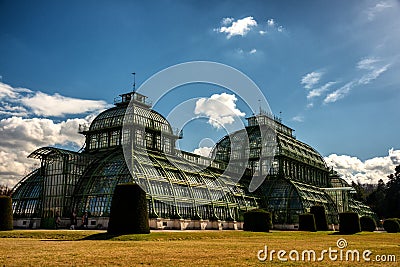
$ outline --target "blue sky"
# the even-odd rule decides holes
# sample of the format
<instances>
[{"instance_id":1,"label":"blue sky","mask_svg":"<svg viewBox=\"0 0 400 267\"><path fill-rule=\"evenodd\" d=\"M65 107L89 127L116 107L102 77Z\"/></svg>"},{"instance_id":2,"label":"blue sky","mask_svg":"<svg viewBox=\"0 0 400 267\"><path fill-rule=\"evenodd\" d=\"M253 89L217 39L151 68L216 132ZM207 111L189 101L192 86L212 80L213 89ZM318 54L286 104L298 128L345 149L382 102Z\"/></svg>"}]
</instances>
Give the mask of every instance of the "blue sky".
<instances>
[{"instance_id":1,"label":"blue sky","mask_svg":"<svg viewBox=\"0 0 400 267\"><path fill-rule=\"evenodd\" d=\"M400 78L399 74L400 46L400 1L155 1L12 1L0 0L0 72L2 87L0 94L0 132L3 138L1 142L0 173L11 177L6 182L13 183L17 174L9 169L26 167L27 161L21 159L33 148L47 144L77 147L80 140L71 129L83 121L91 119L90 115L107 107L117 95L131 89L132 79L131 72L136 72L136 82L138 86L153 75L167 67L180 63L197 60L215 61L237 68L253 80L264 93L273 112L278 115L282 111L283 122L295 129L297 138L313 146L337 169L350 170L351 177L368 172L368 160L376 159L373 171L384 164L386 173L400 158L399 130ZM222 88L202 85L183 87L156 108L166 117L173 106L196 96L207 98L227 91ZM205 137L217 140L224 134L203 119L188 124L181 147L192 152ZM15 160L22 162L20 167L10 162L10 147L22 146ZM249 111L239 98L227 100L248 116ZM31 141L33 137L41 141Z\"/></svg>"}]
</instances>

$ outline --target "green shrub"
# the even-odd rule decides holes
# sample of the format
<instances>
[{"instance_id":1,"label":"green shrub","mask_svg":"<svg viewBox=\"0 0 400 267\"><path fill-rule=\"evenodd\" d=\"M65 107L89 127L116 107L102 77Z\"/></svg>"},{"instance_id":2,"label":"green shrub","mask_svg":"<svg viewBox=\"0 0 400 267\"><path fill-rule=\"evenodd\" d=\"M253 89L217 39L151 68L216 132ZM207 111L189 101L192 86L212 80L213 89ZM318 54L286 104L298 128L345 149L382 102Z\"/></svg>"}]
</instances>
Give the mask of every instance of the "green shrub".
<instances>
[{"instance_id":1,"label":"green shrub","mask_svg":"<svg viewBox=\"0 0 400 267\"><path fill-rule=\"evenodd\" d=\"M367 231L371 232L375 231L376 227L376 223L374 219L372 217L368 216L364 216L360 218L360 223L362 232L363 231Z\"/></svg>"},{"instance_id":2,"label":"green shrub","mask_svg":"<svg viewBox=\"0 0 400 267\"><path fill-rule=\"evenodd\" d=\"M300 214L299 217L299 230L302 231L309 231L313 232L317 231L317 229L314 214L310 213L306 213L304 214Z\"/></svg>"},{"instance_id":3,"label":"green shrub","mask_svg":"<svg viewBox=\"0 0 400 267\"><path fill-rule=\"evenodd\" d=\"M339 225L340 223L339 229L340 233L347 234L352 234L356 233L361 232L361 230L360 221L357 213L353 212L346 212L342 213L339 213Z\"/></svg>"},{"instance_id":4,"label":"green shrub","mask_svg":"<svg viewBox=\"0 0 400 267\"><path fill-rule=\"evenodd\" d=\"M327 217L326 216L325 208L324 206L316 205L317 206L312 206L310 209L310 213L314 214L314 217L317 231L327 231L328 229Z\"/></svg>"},{"instance_id":5,"label":"green shrub","mask_svg":"<svg viewBox=\"0 0 400 267\"><path fill-rule=\"evenodd\" d=\"M126 184L120 184L116 186L111 204L110 213L110 217L108 229L108 233L113 234L146 234L150 233L148 214L146 194L139 185L131 183Z\"/></svg>"},{"instance_id":6,"label":"green shrub","mask_svg":"<svg viewBox=\"0 0 400 267\"><path fill-rule=\"evenodd\" d=\"M47 218L41 218L40 228L45 229L56 229L55 219L53 217L49 217Z\"/></svg>"},{"instance_id":7,"label":"green shrub","mask_svg":"<svg viewBox=\"0 0 400 267\"><path fill-rule=\"evenodd\" d=\"M386 219L383 224L384 229L389 233L393 233L400 232L400 220L396 218L388 218L390 219Z\"/></svg>"},{"instance_id":8,"label":"green shrub","mask_svg":"<svg viewBox=\"0 0 400 267\"><path fill-rule=\"evenodd\" d=\"M244 225L243 227L244 231L263 232L269 232L269 231L272 227L271 214L268 212L264 210L260 209L255 209L244 213Z\"/></svg>"},{"instance_id":9,"label":"green shrub","mask_svg":"<svg viewBox=\"0 0 400 267\"><path fill-rule=\"evenodd\" d=\"M10 197L8 196L1 195L0 198L0 231L5 231L14 229L13 228L13 218L12 205L12 201Z\"/></svg>"}]
</instances>

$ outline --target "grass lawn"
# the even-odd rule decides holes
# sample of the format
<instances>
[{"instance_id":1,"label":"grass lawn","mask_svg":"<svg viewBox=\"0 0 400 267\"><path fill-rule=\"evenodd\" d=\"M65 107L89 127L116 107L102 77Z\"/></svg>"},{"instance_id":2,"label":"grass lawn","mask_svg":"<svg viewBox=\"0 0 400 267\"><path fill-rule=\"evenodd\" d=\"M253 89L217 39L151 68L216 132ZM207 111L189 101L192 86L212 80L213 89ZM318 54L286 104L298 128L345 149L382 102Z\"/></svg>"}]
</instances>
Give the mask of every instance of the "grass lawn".
<instances>
[{"instance_id":1,"label":"grass lawn","mask_svg":"<svg viewBox=\"0 0 400 267\"><path fill-rule=\"evenodd\" d=\"M297 250L301 254L303 250L315 250L318 258L323 250L331 248L339 250L336 243L339 238L346 239L348 246L342 250L345 254L347 250L360 250L360 261L331 261L326 253L323 262L312 262L313 265L326 266L399 266L400 258L400 233L393 234L385 233L369 233L365 232L353 235L340 235L326 232L274 231L267 233L257 233L237 231L153 231L148 235L131 235L113 236L107 235L105 231L61 230L16 230L0 232L0 266L80 266L84 265L101 266L138 266L142 265L163 266L303 266L309 262L295 261L281 262L274 253L274 260L262 262L257 259L257 252L267 245L269 250L284 250L288 253L292 250ZM395 255L397 262L381 262L373 261L376 255ZM369 262L365 262L362 258L362 252L367 249L372 251ZM289 258L287 253L284 257Z\"/></svg>"}]
</instances>

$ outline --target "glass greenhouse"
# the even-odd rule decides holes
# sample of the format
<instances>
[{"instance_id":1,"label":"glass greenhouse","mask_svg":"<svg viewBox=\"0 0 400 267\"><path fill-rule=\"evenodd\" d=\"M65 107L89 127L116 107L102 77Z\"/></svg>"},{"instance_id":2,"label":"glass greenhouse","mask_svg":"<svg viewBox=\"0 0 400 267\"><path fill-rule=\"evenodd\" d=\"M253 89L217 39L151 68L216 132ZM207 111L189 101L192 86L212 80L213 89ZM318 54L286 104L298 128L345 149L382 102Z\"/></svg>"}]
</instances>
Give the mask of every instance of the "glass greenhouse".
<instances>
[{"instance_id":1,"label":"glass greenhouse","mask_svg":"<svg viewBox=\"0 0 400 267\"><path fill-rule=\"evenodd\" d=\"M329 223L337 223L338 212L350 210L363 214L372 214L369 208L351 197L352 188L333 171L328 169L321 155L310 146L299 141L293 136L293 130L282 124L280 120L269 115L261 114L248 118L248 126L244 129L227 136L217 143L212 153L212 159L179 150L175 147L176 141L182 137L179 132L174 131L169 123L162 115L151 109L145 96L134 92L121 95L115 106L99 114L89 126L81 125L78 131L86 137L84 151L76 152L50 147L43 147L31 153L28 157L40 160L40 167L22 179L13 189L13 204L14 216L18 226L31 226L34 219L39 225L41 220L54 217L57 211L66 222L72 212L76 211L79 216L87 211L94 222L90 225L106 227L110 213L110 208L114 190L117 184L131 182L139 184L147 193L149 216L155 220L203 220L229 222L241 221L241 216L245 211L257 208L264 208L272 212L274 224L298 224L298 215L307 211L314 205L323 205L327 212ZM249 180L254 176L263 177L264 181L256 191L249 190ZM239 183L235 177L235 169L229 168L231 161L245 168ZM248 144L249 149L235 144ZM127 129L124 125L136 126ZM128 152L124 151L123 147L129 147ZM162 222L160 226L167 226L166 222ZM273 151L273 157L268 156Z\"/></svg>"}]
</instances>

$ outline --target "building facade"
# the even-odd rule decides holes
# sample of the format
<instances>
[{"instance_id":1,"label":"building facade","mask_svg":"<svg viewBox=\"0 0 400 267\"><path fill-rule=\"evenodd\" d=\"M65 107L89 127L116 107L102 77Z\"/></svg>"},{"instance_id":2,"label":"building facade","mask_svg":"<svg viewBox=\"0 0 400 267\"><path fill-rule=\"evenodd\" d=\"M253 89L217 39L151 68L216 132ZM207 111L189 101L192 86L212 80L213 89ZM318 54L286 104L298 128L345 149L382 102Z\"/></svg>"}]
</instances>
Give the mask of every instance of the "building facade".
<instances>
[{"instance_id":1,"label":"building facade","mask_svg":"<svg viewBox=\"0 0 400 267\"><path fill-rule=\"evenodd\" d=\"M262 207L272 212L275 226L289 225L296 227L299 214L307 212L312 205L323 205L327 212L329 223L337 223L338 212L350 210L357 212L361 215L372 214L369 208L351 197L352 188L333 171L328 168L320 154L308 145L296 140L292 130L278 119L262 113L248 118L248 127L225 137L218 142L209 158L178 150L174 145L181 136L161 114L151 109L145 96L132 92L120 96L113 107L99 114L89 126L81 124L79 132L85 136L85 147L80 153L51 147L39 148L28 156L40 160L40 167L22 179L13 189L13 208L16 227L37 227L58 214L67 221L73 210L80 216L88 211L91 219L90 227L107 228L113 194L116 184L130 182L137 183L147 192L148 208L152 228L169 228L185 229L190 228L220 228L240 229L243 212ZM263 181L256 191L249 190L251 177L261 177ZM239 182L235 170L230 167L240 165L244 171ZM248 149L240 146L232 146L232 140L248 145ZM127 145L131 148L128 156L122 147ZM124 125L135 126L128 130ZM268 156L273 148L273 157Z\"/></svg>"}]
</instances>

